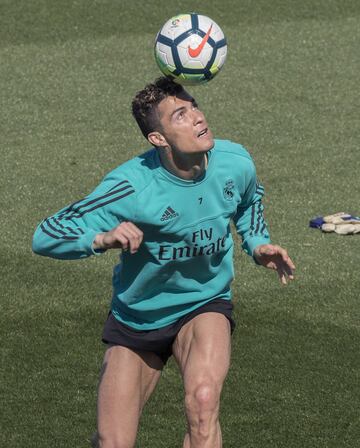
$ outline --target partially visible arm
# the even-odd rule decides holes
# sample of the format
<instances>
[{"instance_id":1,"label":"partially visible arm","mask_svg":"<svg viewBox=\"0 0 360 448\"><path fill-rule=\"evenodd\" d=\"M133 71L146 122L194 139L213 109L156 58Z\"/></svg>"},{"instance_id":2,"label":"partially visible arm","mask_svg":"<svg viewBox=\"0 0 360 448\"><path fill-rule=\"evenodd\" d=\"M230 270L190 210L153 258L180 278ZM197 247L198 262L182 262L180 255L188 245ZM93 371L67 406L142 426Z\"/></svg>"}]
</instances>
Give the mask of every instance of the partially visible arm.
<instances>
[{"instance_id":1,"label":"partially visible arm","mask_svg":"<svg viewBox=\"0 0 360 448\"><path fill-rule=\"evenodd\" d=\"M267 226L263 214L264 207L261 201L264 193L264 189L256 180L256 175L255 166L252 164L249 171L247 172L248 180L246 192L234 218L237 231L241 236L243 241L242 244L244 251L253 257L256 263L270 269L276 270L282 284L287 284L287 279L294 280L293 274L295 267L286 250L277 245L270 244L270 238Z\"/></svg>"},{"instance_id":2,"label":"partially visible arm","mask_svg":"<svg viewBox=\"0 0 360 448\"><path fill-rule=\"evenodd\" d=\"M263 212L264 208L262 202L262 198L264 194L264 188L256 181L256 170L252 161L245 175L246 179L246 185L245 192L239 205L236 214L233 219L237 231L242 238L242 247L248 255L253 256L255 248L259 245L271 243L267 225L264 219Z\"/></svg>"},{"instance_id":3,"label":"partially visible arm","mask_svg":"<svg viewBox=\"0 0 360 448\"><path fill-rule=\"evenodd\" d=\"M130 220L135 206L135 190L128 180L115 179L105 179L92 193L83 199L74 203L42 221L36 229L33 239L33 251L40 255L63 259L77 259L100 253L116 244L101 236L118 227L126 228L124 221ZM125 235L130 233L125 229ZM123 238L123 242L127 248L126 242Z\"/></svg>"}]
</instances>

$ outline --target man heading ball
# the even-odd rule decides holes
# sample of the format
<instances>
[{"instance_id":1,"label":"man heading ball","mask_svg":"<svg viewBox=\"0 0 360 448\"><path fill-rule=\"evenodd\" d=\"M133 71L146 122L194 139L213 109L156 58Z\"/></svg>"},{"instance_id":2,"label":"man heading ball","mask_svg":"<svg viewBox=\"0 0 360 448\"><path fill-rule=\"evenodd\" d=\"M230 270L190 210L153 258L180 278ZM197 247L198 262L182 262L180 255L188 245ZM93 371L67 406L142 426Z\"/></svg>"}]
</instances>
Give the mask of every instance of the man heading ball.
<instances>
[{"instance_id":1,"label":"man heading ball","mask_svg":"<svg viewBox=\"0 0 360 448\"><path fill-rule=\"evenodd\" d=\"M114 268L111 310L104 327L103 340L107 345L99 387L98 404L98 429L95 444L102 448L134 447L141 412L157 383L167 359L173 355L179 367L185 389L185 406L188 428L183 444L184 448L221 448L222 440L219 419L219 406L222 387L229 368L231 334L234 327L230 285L233 278L233 242L229 226L232 220L242 240L242 247L260 265L276 270L283 285L293 278L294 266L285 249L271 243L263 214L262 197L265 189L257 182L255 167L250 155L241 145L226 140L215 140L204 116L194 99L179 85L166 78L161 78L141 90L132 101L133 114L143 134L154 148L112 170L91 194L41 222L34 235L33 250L42 255L64 259L75 259L102 254L110 249L122 248L120 263Z\"/></svg>"}]
</instances>

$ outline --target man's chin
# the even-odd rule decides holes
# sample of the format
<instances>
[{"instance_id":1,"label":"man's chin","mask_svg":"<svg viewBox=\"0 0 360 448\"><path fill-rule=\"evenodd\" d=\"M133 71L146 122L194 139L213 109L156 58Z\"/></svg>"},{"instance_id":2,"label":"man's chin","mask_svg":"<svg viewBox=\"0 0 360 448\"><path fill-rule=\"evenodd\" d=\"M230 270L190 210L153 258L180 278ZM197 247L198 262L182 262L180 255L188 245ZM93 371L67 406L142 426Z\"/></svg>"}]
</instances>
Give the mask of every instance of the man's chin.
<instances>
[{"instance_id":1,"label":"man's chin","mask_svg":"<svg viewBox=\"0 0 360 448\"><path fill-rule=\"evenodd\" d=\"M215 143L212 135L209 135L202 143L205 151L208 151L212 149L213 148Z\"/></svg>"}]
</instances>

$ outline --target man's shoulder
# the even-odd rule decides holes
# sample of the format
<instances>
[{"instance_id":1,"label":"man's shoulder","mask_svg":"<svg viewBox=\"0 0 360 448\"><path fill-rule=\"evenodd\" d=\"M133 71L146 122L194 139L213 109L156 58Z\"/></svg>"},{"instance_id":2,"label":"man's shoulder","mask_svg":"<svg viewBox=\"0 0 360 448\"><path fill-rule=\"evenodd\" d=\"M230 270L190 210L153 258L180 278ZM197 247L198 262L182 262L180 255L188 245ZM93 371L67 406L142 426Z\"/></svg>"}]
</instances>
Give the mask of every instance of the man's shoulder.
<instances>
[{"instance_id":1,"label":"man's shoulder","mask_svg":"<svg viewBox=\"0 0 360 448\"><path fill-rule=\"evenodd\" d=\"M252 161L252 158L248 151L240 144L229 140L215 139L215 144L214 148L217 153L226 153L233 156L233 157L237 158L241 157L249 160Z\"/></svg>"},{"instance_id":2,"label":"man's shoulder","mask_svg":"<svg viewBox=\"0 0 360 448\"><path fill-rule=\"evenodd\" d=\"M142 189L150 184L154 176L154 172L158 167L156 154L156 150L153 148L144 153L126 161L112 170L105 176L104 180L116 182L126 181L130 183L137 191L141 191Z\"/></svg>"},{"instance_id":3,"label":"man's shoulder","mask_svg":"<svg viewBox=\"0 0 360 448\"><path fill-rule=\"evenodd\" d=\"M235 171L241 174L245 172L253 172L255 168L254 162L250 154L241 144L233 142L229 140L215 140L214 152L216 155L216 164L219 169L231 172Z\"/></svg>"}]
</instances>

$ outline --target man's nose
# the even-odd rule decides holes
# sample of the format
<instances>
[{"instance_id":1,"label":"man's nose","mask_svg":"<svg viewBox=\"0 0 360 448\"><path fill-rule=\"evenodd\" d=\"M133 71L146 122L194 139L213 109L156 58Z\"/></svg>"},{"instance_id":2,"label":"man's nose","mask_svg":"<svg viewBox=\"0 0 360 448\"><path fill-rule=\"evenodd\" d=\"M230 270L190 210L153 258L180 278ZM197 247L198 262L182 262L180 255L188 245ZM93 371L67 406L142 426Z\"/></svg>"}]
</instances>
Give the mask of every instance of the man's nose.
<instances>
[{"instance_id":1,"label":"man's nose","mask_svg":"<svg viewBox=\"0 0 360 448\"><path fill-rule=\"evenodd\" d=\"M193 112L193 120L195 125L204 121L204 116L202 112L197 109L196 108Z\"/></svg>"}]
</instances>

